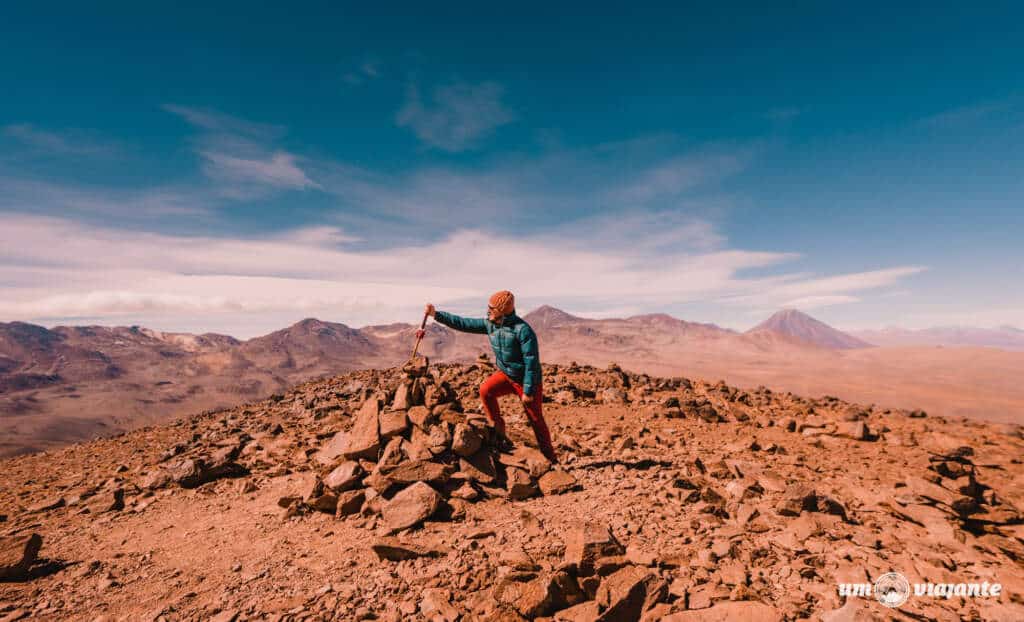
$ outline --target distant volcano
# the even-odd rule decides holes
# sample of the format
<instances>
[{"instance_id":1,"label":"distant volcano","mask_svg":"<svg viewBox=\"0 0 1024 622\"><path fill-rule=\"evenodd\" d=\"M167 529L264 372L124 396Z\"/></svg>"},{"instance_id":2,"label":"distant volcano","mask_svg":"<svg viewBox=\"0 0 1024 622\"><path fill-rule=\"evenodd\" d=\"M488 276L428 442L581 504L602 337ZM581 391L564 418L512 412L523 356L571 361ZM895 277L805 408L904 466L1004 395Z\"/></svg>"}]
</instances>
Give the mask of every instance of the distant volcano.
<instances>
[{"instance_id":1,"label":"distant volcano","mask_svg":"<svg viewBox=\"0 0 1024 622\"><path fill-rule=\"evenodd\" d=\"M871 347L871 344L836 329L802 312L791 309L786 309L775 313L768 319L747 332L771 331L802 340L824 348L835 349L851 349Z\"/></svg>"}]
</instances>

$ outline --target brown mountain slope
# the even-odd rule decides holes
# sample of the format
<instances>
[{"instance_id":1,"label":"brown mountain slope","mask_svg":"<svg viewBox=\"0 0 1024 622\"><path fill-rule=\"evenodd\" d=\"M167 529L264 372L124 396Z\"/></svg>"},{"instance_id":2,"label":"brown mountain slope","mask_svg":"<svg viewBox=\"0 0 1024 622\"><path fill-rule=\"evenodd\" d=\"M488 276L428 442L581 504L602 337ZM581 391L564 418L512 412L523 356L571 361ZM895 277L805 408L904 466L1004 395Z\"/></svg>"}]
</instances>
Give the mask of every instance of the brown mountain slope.
<instances>
[{"instance_id":1,"label":"brown mountain slope","mask_svg":"<svg viewBox=\"0 0 1024 622\"><path fill-rule=\"evenodd\" d=\"M314 377L330 370L362 364L378 355L374 344L360 331L339 323L325 322L310 318L301 321L285 329L243 342L239 347L240 354L258 367Z\"/></svg>"},{"instance_id":2,"label":"brown mountain slope","mask_svg":"<svg viewBox=\"0 0 1024 622\"><path fill-rule=\"evenodd\" d=\"M206 409L224 407L269 395L297 382L366 367L388 367L409 358L416 326L400 323L354 329L343 324L308 319L276 333L240 342L226 336L162 333L141 328L61 327L51 330L23 323L0 325L0 455L36 450L117 432ZM1011 380L1024 374L1024 353L982 349L898 348L833 349L810 344L804 339L767 329L740 334L709 324L687 322L660 313L620 319L584 319L547 306L525 315L539 334L542 360L552 362L579 361L603 366L613 361L640 372L722 379L747 387L761 385L813 395L836 395L882 405L924 409L933 414L960 415L1004 421L1024 421L1024 385ZM484 336L458 333L430 321L420 352L437 361L470 362L491 350Z\"/></svg>"},{"instance_id":3,"label":"brown mountain slope","mask_svg":"<svg viewBox=\"0 0 1024 622\"><path fill-rule=\"evenodd\" d=\"M0 613L9 619L98 620L510 620L683 620L1024 620L1024 475L1021 427L913 415L830 399L806 399L790 394L590 368L545 365L544 373L557 399L545 408L562 464L555 468L532 451L525 422L511 399L504 402L514 445L500 449L486 423L472 413L476 386L490 370L476 366L435 366L429 378L408 379L396 369L358 372L302 385L266 400L51 452L4 460L0 488L0 530L8 580L0 582ZM913 583L1000 583L999 596L952 598L911 595L898 609L885 608L872 597L839 596L838 583L869 584L895 570ZM428 409L409 388L421 382L434 389Z\"/></svg>"},{"instance_id":4,"label":"brown mountain slope","mask_svg":"<svg viewBox=\"0 0 1024 622\"><path fill-rule=\"evenodd\" d=\"M228 407L246 400L264 397L297 382L367 366L394 363L378 357L378 348L359 332L340 324L307 320L281 331L244 342L220 335L167 334L136 327L59 327L52 330L30 325L0 325L0 341L12 369L0 375L0 414L0 455L34 450L120 431L209 408Z\"/></svg>"}]
</instances>

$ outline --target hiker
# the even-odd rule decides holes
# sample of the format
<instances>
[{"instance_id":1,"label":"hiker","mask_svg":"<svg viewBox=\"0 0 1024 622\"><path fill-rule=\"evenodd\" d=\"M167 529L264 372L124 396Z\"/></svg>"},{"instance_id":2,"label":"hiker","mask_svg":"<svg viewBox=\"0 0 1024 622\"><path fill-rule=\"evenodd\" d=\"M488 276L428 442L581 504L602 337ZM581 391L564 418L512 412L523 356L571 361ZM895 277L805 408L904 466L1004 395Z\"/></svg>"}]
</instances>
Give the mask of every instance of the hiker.
<instances>
[{"instance_id":1,"label":"hiker","mask_svg":"<svg viewBox=\"0 0 1024 622\"><path fill-rule=\"evenodd\" d=\"M480 396L486 414L500 435L505 436L505 423L501 416L498 397L515 393L522 400L524 408L537 439L540 450L550 462L557 463L549 432L542 414L542 377L537 338L531 327L515 313L514 297L511 292L503 290L490 297L486 319L466 318L450 313L436 310L432 304L426 304L425 313L444 325L463 332L487 334L494 352L498 370L483 382L480 388ZM422 328L416 337L422 337Z\"/></svg>"}]
</instances>

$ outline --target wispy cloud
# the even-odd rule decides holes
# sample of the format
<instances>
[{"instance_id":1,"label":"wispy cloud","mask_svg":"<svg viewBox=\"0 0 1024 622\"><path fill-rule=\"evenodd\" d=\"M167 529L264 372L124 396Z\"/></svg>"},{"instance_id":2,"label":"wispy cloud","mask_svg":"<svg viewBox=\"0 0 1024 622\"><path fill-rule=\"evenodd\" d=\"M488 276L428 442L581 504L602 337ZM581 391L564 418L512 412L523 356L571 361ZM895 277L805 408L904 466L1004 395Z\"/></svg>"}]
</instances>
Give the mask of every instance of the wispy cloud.
<instances>
[{"instance_id":1,"label":"wispy cloud","mask_svg":"<svg viewBox=\"0 0 1024 622\"><path fill-rule=\"evenodd\" d=\"M750 156L745 150L733 150L722 153L699 153L672 157L643 172L632 181L614 192L615 197L626 202L643 204L655 200L675 197L700 185L719 180L740 171Z\"/></svg>"},{"instance_id":2,"label":"wispy cloud","mask_svg":"<svg viewBox=\"0 0 1024 622\"><path fill-rule=\"evenodd\" d=\"M793 273L769 276L760 280L759 285L749 292L722 301L728 304L749 307L751 315L760 315L782 308L793 308L808 310L861 302L866 291L878 296L885 296L888 288L902 283L908 278L926 271L926 266L897 266L897 267L820 277L802 273Z\"/></svg>"},{"instance_id":3,"label":"wispy cloud","mask_svg":"<svg viewBox=\"0 0 1024 622\"><path fill-rule=\"evenodd\" d=\"M219 194L227 198L240 199L255 198L267 189L281 189L300 190L320 188L300 166L301 157L273 146L274 141L285 133L285 127L275 125L254 123L215 111L168 104L163 109L182 118L202 132L194 139L196 152L203 160L202 170L212 180L220 184Z\"/></svg>"},{"instance_id":4,"label":"wispy cloud","mask_svg":"<svg viewBox=\"0 0 1024 622\"><path fill-rule=\"evenodd\" d=\"M345 82L354 86L362 85L366 82L380 77L382 71L383 65L382 61L376 57L366 56L357 62L348 70L344 73L342 77Z\"/></svg>"},{"instance_id":5,"label":"wispy cloud","mask_svg":"<svg viewBox=\"0 0 1024 622\"><path fill-rule=\"evenodd\" d=\"M396 123L401 127L409 127L421 141L444 151L459 152L476 147L480 141L496 129L513 121L516 116L502 103L503 87L495 82L472 84L458 82L434 88L428 102L424 101L418 87L414 85L409 85L406 102L396 115Z\"/></svg>"},{"instance_id":6,"label":"wispy cloud","mask_svg":"<svg viewBox=\"0 0 1024 622\"><path fill-rule=\"evenodd\" d=\"M0 195L0 210L38 215L47 214L87 220L116 218L122 225L145 221L152 225L164 217L203 216L211 214L215 206L206 194L196 189L175 186L134 189L99 188L70 185L0 175L0 186L4 187Z\"/></svg>"},{"instance_id":7,"label":"wispy cloud","mask_svg":"<svg viewBox=\"0 0 1024 622\"><path fill-rule=\"evenodd\" d=\"M783 285L775 289L775 294L782 297L796 296L797 297L826 296L839 292L855 292L876 289L892 285L907 277L918 274L928 269L924 266L902 266L892 268L852 273L826 277L806 279L793 283Z\"/></svg>"},{"instance_id":8,"label":"wispy cloud","mask_svg":"<svg viewBox=\"0 0 1024 622\"><path fill-rule=\"evenodd\" d=\"M338 197L347 209L337 215L343 224L383 222L391 234L406 230L432 235L450 230L452 221L470 221L484 230L513 227L524 230L539 229L538 222L564 245L586 233L588 238L599 244L603 238L632 236L631 244L653 246L696 242L700 220L729 209L730 200L714 195L715 184L741 169L751 159L754 148L748 146L697 148L663 137L571 149L552 149L538 156L511 155L470 167L421 167L407 174L385 174L339 162L310 162L308 169L324 191ZM703 245L715 240L706 230L699 236ZM640 228L650 236L634 235Z\"/></svg>"},{"instance_id":9,"label":"wispy cloud","mask_svg":"<svg viewBox=\"0 0 1024 622\"><path fill-rule=\"evenodd\" d=\"M277 187L298 189L319 188L320 186L311 180L296 164L297 157L287 152L276 152L264 159L252 159L211 151L199 152L207 162L205 169L211 177L233 182L257 182Z\"/></svg>"},{"instance_id":10,"label":"wispy cloud","mask_svg":"<svg viewBox=\"0 0 1024 622\"><path fill-rule=\"evenodd\" d=\"M66 156L85 156L112 155L117 153L121 150L121 146L110 140L100 140L86 132L79 130L52 131L39 128L31 123L7 125L0 129L0 133L4 136L15 140L25 147L42 154Z\"/></svg>"},{"instance_id":11,"label":"wispy cloud","mask_svg":"<svg viewBox=\"0 0 1024 622\"><path fill-rule=\"evenodd\" d=\"M285 128L281 125L258 123L243 119L214 110L171 104L165 104L161 108L181 118L191 125L210 132L244 136L264 140L273 140L285 134Z\"/></svg>"},{"instance_id":12,"label":"wispy cloud","mask_svg":"<svg viewBox=\"0 0 1024 622\"><path fill-rule=\"evenodd\" d=\"M822 291L821 296L838 296L902 274L899 269L887 271L886 279L870 272L827 279L807 279L788 273L768 278L743 278L744 270L781 265L795 257L790 254L727 249L699 251L681 247L672 252L654 252L624 240L604 245L556 245L540 236L499 235L468 229L457 230L437 241L370 251L352 249L353 236L329 227L294 230L263 238L216 238L128 232L59 219L0 215L4 251L0 258L0 280L11 283L0 306L0 318L25 319L87 316L114 319L130 314L170 314L158 328L175 329L190 314L290 314L295 319L309 314L336 318L340 308L347 310L346 322L357 324L389 321L412 314L426 300L448 305L474 305L498 286L513 289L523 300L543 300L573 308L622 309L624 300L631 311L663 310L666 305L744 297L760 302L774 297L772 290L782 281L789 290ZM496 282L494 266L501 266L501 278ZM240 320L238 333L246 332L247 323Z\"/></svg>"},{"instance_id":13,"label":"wispy cloud","mask_svg":"<svg viewBox=\"0 0 1024 622\"><path fill-rule=\"evenodd\" d=\"M816 296L807 296L783 302L781 307L804 310L808 310L843 304L859 302L861 299L857 297L848 295L820 295Z\"/></svg>"}]
</instances>

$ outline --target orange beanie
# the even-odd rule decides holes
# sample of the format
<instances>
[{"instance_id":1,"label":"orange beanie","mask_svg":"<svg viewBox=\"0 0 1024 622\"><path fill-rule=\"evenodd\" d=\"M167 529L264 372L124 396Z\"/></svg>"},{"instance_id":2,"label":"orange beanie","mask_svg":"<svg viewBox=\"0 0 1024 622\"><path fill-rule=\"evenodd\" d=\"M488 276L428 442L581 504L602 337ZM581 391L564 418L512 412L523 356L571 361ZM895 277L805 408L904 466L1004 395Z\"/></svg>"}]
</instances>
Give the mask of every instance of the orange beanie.
<instances>
[{"instance_id":1,"label":"orange beanie","mask_svg":"<svg viewBox=\"0 0 1024 622\"><path fill-rule=\"evenodd\" d=\"M502 315L507 315L513 312L514 308L514 295L509 291L503 290L492 295L489 300L489 306L494 308L496 312Z\"/></svg>"}]
</instances>

